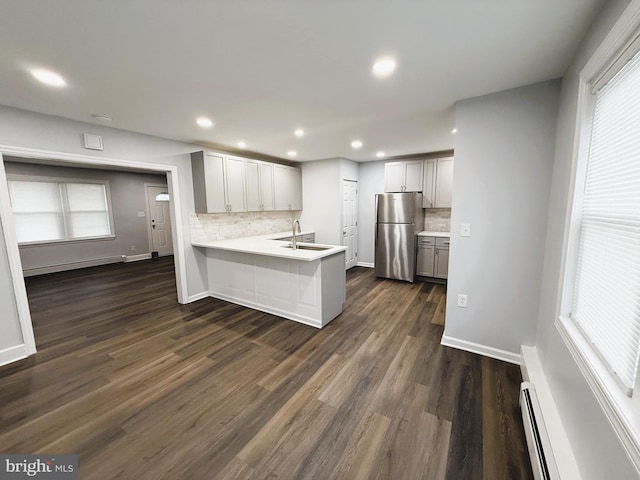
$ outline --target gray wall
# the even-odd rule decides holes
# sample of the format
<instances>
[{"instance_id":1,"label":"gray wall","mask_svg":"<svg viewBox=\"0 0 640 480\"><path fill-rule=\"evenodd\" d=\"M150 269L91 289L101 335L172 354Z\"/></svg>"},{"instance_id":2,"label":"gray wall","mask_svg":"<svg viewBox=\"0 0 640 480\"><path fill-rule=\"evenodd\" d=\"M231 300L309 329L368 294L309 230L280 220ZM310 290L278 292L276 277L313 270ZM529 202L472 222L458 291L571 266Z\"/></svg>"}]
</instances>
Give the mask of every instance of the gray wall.
<instances>
[{"instance_id":1,"label":"gray wall","mask_svg":"<svg viewBox=\"0 0 640 480\"><path fill-rule=\"evenodd\" d=\"M537 84L459 102L456 107L455 161L451 226L451 241L445 335L455 339L519 355L521 344L533 345L535 340L540 284L553 156L559 88L558 81ZM461 223L471 223L471 236L463 238L459 236ZM458 294L468 294L468 308L463 309L456 306Z\"/></svg>"},{"instance_id":2,"label":"gray wall","mask_svg":"<svg viewBox=\"0 0 640 480\"><path fill-rule=\"evenodd\" d=\"M115 238L109 239L39 245L20 246L20 251L23 269L27 269L55 265L63 265L75 262L125 255L138 255L150 252L148 233L148 217L137 217L137 211L147 211L145 183L156 184L167 184L166 175L160 175L65 167L12 162L12 157L5 157L5 168L7 175L24 175L67 178L106 180L109 182ZM135 251L131 251L131 246L135 246Z\"/></svg>"},{"instance_id":3,"label":"gray wall","mask_svg":"<svg viewBox=\"0 0 640 480\"><path fill-rule=\"evenodd\" d=\"M608 3L588 32L563 79L557 129L557 136L548 214L548 221L536 344L543 369L584 480L593 480L605 478L629 479L637 476L621 445L593 394L553 325L559 313L559 289L561 285L561 257L566 215L569 207L569 190L574 133L577 109L579 73L629 3L629 0L613 0Z\"/></svg>"}]
</instances>

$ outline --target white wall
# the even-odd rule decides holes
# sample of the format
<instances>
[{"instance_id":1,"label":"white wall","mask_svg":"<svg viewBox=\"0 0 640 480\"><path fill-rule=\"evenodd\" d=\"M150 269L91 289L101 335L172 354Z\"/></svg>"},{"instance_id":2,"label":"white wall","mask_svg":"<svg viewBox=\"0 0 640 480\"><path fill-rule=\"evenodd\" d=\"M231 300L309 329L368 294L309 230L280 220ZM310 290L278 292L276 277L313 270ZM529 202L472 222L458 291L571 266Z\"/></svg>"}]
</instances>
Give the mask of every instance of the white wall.
<instances>
[{"instance_id":1,"label":"white wall","mask_svg":"<svg viewBox=\"0 0 640 480\"><path fill-rule=\"evenodd\" d=\"M305 230L315 230L316 243L321 243L337 245L341 245L341 214L342 210L341 191L341 158L302 163L303 210L300 217L301 226Z\"/></svg>"},{"instance_id":2,"label":"white wall","mask_svg":"<svg viewBox=\"0 0 640 480\"><path fill-rule=\"evenodd\" d=\"M554 163L548 214L548 221L536 344L541 363L583 479L588 480L597 480L605 478L626 479L638 477L597 401L560 337L553 324L559 313L559 290L561 283L561 254L567 210L569 206L569 188L578 95L578 74L628 4L629 0L611 0L606 6L589 30L562 81Z\"/></svg>"},{"instance_id":3,"label":"white wall","mask_svg":"<svg viewBox=\"0 0 640 480\"><path fill-rule=\"evenodd\" d=\"M559 88L558 81L537 84L459 102L456 106L455 160L451 228L451 241L445 335L448 340L463 343L468 348L518 362L521 344L534 345L535 338L549 191L551 178ZM471 238L459 237L460 223L471 223ZM468 294L468 308L463 309L456 306L458 294Z\"/></svg>"},{"instance_id":4,"label":"white wall","mask_svg":"<svg viewBox=\"0 0 640 480\"><path fill-rule=\"evenodd\" d=\"M13 285L10 273L2 226L0 222L0 328L0 358L3 350L12 348L23 343L23 338L19 321Z\"/></svg>"},{"instance_id":5,"label":"white wall","mask_svg":"<svg viewBox=\"0 0 640 480\"><path fill-rule=\"evenodd\" d=\"M375 223L375 195L384 192L384 161L361 163L359 170L359 180L358 203L359 212L358 249L358 263L373 267L374 261Z\"/></svg>"}]
</instances>

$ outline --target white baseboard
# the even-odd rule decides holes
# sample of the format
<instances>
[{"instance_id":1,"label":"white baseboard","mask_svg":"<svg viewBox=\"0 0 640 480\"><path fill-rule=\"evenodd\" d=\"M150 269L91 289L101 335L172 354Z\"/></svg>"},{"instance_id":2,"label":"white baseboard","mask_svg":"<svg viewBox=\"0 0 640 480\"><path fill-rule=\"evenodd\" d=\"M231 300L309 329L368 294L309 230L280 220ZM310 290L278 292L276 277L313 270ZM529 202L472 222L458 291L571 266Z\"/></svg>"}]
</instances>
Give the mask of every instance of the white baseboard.
<instances>
[{"instance_id":1,"label":"white baseboard","mask_svg":"<svg viewBox=\"0 0 640 480\"><path fill-rule=\"evenodd\" d=\"M207 298L211 296L209 292L208 291L204 291L197 294L191 295L186 299L186 303L191 303L200 300L204 298Z\"/></svg>"},{"instance_id":2,"label":"white baseboard","mask_svg":"<svg viewBox=\"0 0 640 480\"><path fill-rule=\"evenodd\" d=\"M74 262L23 269L23 273L24 277L28 277L38 275L59 272L90 267L124 262L126 258L123 254L118 256L108 257Z\"/></svg>"},{"instance_id":3,"label":"white baseboard","mask_svg":"<svg viewBox=\"0 0 640 480\"><path fill-rule=\"evenodd\" d=\"M8 364L25 358L29 356L29 354L26 344L21 344L16 346L7 348L0 351L0 366Z\"/></svg>"},{"instance_id":4,"label":"white baseboard","mask_svg":"<svg viewBox=\"0 0 640 480\"><path fill-rule=\"evenodd\" d=\"M369 268L374 268L374 263L366 262L357 262L356 265L357 266Z\"/></svg>"},{"instance_id":5,"label":"white baseboard","mask_svg":"<svg viewBox=\"0 0 640 480\"><path fill-rule=\"evenodd\" d=\"M445 335L444 334L441 340L441 345L447 346L497 359L510 363L520 365L522 362L522 355L511 352L459 339Z\"/></svg>"},{"instance_id":6,"label":"white baseboard","mask_svg":"<svg viewBox=\"0 0 640 480\"><path fill-rule=\"evenodd\" d=\"M271 307L255 303L223 294L212 292L208 292L211 297L223 300L249 308L271 314L317 328L322 328L322 324L318 320Z\"/></svg>"},{"instance_id":7,"label":"white baseboard","mask_svg":"<svg viewBox=\"0 0 640 480\"><path fill-rule=\"evenodd\" d=\"M150 259L152 258L151 253L146 253L142 254L132 255L127 255L125 259L125 263L127 263L144 260Z\"/></svg>"},{"instance_id":8,"label":"white baseboard","mask_svg":"<svg viewBox=\"0 0 640 480\"><path fill-rule=\"evenodd\" d=\"M543 418L544 424L546 428L560 478L565 479L581 479L578 467L573 454L570 443L563 426L562 421L554 401L535 347L521 346L521 353L522 360L521 367L523 380L534 384Z\"/></svg>"}]
</instances>

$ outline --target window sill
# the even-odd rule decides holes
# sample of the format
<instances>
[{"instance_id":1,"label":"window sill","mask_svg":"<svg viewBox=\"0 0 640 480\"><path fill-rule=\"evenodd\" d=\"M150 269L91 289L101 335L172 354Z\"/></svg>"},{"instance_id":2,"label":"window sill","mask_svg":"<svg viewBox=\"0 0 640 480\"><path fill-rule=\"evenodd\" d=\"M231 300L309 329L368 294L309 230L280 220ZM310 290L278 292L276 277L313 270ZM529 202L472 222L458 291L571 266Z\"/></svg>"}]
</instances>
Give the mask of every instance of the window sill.
<instances>
[{"instance_id":1,"label":"window sill","mask_svg":"<svg viewBox=\"0 0 640 480\"><path fill-rule=\"evenodd\" d=\"M640 473L640 402L637 397L640 397L640 392L636 392L636 398L631 398L627 396L605 366L599 359L589 343L569 318L562 316L556 320L555 325L563 341L569 350L609 421L624 447L636 470Z\"/></svg>"}]
</instances>

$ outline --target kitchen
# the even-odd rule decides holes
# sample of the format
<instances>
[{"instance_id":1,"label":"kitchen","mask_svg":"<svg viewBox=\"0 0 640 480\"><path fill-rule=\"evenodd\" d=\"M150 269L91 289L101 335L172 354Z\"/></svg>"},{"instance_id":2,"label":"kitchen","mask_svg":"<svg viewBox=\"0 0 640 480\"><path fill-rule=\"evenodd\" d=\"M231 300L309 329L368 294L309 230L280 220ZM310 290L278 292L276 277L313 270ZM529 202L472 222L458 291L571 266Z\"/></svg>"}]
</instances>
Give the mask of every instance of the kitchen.
<instances>
[{"instance_id":1,"label":"kitchen","mask_svg":"<svg viewBox=\"0 0 640 480\"><path fill-rule=\"evenodd\" d=\"M219 57L222 68L190 64L186 55L176 60L175 68L165 68L156 51L174 52L177 39L158 35L158 31L208 31L210 17L165 16L170 6L157 5L158 26L141 20L136 6L120 17L104 7L75 4L73 18L94 19L93 29L78 23L59 29L60 15L47 15L44 3L10 7L2 29L6 46L22 45L23 51L42 52L40 61L68 75L61 51L92 44L92 55L76 54L93 66L68 78L70 89L45 90L18 68L18 47L8 49L15 58L2 65L6 81L0 109L1 153L100 168L149 170L166 175L173 200L177 300L184 306L211 301L206 248L191 245L197 228L221 235L245 225L258 236L264 223L288 233L297 211L303 232L314 230L317 244L342 245L345 181L357 182L357 237L352 245L359 272L375 265L375 195L385 191L385 163L411 161L410 154L434 154L436 159L455 155L451 212L433 212L434 259L438 231L451 231L447 279L446 323L440 344L533 369L545 372L556 406L584 478L603 478L611 467L625 479L634 467L553 324L561 273L560 256L570 183L574 117L580 71L629 5L629 1L590 2L577 6L549 2L484 10L469 3L461 10L440 5L437 16L424 5L418 15L398 18L400 8L372 7L361 37L379 36L382 44L392 44L390 36L421 47L398 59L396 73L382 82L371 75L371 63L388 49L373 51L354 39L354 29L364 12L349 1L340 13L318 4L317 22L336 28L321 50L302 20L304 7L255 7L252 18L274 18L274 25L255 23L255 33L272 42L253 42L251 48L229 45L234 54ZM196 211L191 155L200 150L301 168L302 210L254 213L255 222L244 213L222 212L206 226ZM0 189L2 228L2 303L9 306L1 325L3 364L36 351L29 338L29 313L19 261L19 249L5 219L11 215L5 188ZM195 40L190 46L199 62L219 51L232 38L250 38L233 6L227 5L223 16L212 35L219 35L215 47L199 48ZM184 92L203 92L203 77L215 85L221 110L205 108L161 88L160 79L166 75L170 84L189 77ZM147 80L132 97L114 95L106 102L107 92L131 90L133 65L119 67L114 57L147 59L159 69L137 75ZM435 62L425 45L457 46L452 61L427 79L417 65ZM56 38L60 29L72 36L94 31L93 41L70 42L63 48L20 31L36 18L43 38ZM358 121L375 115L366 107L376 105L390 119L386 125ZM261 78L260 88L233 95L228 85L244 85L254 78ZM85 149L83 133L102 137L102 151ZM322 119L316 129L296 105L304 104ZM80 107L78 92L95 84L91 104ZM291 58L307 59L304 50L319 53L304 67L291 68ZM311 42L298 52L283 30ZM541 363L529 362L521 347L538 348ZM194 123L198 116L211 116L215 125L201 128ZM382 34L376 27L395 17L397 26ZM424 102L431 91L438 91L429 116ZM337 54L353 46L353 64ZM326 89L310 88L313 78L323 78ZM338 323L334 320L317 334L327 336ZM456 97L444 98L448 86L460 88ZM140 37L130 38L129 23L138 25ZM113 123L88 116L112 113ZM342 58L348 70L338 74L336 58ZM369 102L358 100L354 92L367 92ZM493 87L482 63L495 73ZM342 406L342 396L334 391L329 396ZM521 28L501 30L519 19ZM414 292L415 284L402 284L404 292ZM251 138L243 125L257 125ZM399 91L409 92L402 101L394 101ZM166 113L180 111L179 103L188 108L180 116ZM162 112L150 114L153 105L163 105ZM253 48L258 54L252 62L247 55ZM286 119L277 118L276 111L287 111ZM356 139L363 143L358 149L350 146ZM299 128L306 130L301 138L294 133ZM281 78L268 72L288 72ZM421 273L430 273L428 260ZM108 37L115 43L96 41Z\"/></svg>"}]
</instances>

